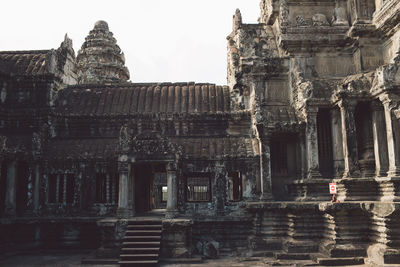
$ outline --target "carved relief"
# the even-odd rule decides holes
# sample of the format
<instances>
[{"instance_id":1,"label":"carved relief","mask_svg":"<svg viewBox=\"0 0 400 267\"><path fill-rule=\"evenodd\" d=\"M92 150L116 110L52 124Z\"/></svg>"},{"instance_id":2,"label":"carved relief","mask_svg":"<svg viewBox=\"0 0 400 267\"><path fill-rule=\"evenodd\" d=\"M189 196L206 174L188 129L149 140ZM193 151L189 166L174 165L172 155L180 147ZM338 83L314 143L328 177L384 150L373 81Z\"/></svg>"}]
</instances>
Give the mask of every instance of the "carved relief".
<instances>
[{"instance_id":1,"label":"carved relief","mask_svg":"<svg viewBox=\"0 0 400 267\"><path fill-rule=\"evenodd\" d=\"M351 9L352 11L353 17L355 21L360 20L370 20L372 17L372 15L375 10L375 5L374 1L368 0L352 0L350 4Z\"/></svg>"},{"instance_id":2,"label":"carved relief","mask_svg":"<svg viewBox=\"0 0 400 267\"><path fill-rule=\"evenodd\" d=\"M279 14L280 23L282 27L289 26L289 9L286 0L282 0L280 6L280 16Z\"/></svg>"},{"instance_id":3,"label":"carved relief","mask_svg":"<svg viewBox=\"0 0 400 267\"><path fill-rule=\"evenodd\" d=\"M312 21L312 25L315 26L329 26L329 24L325 15L323 14L315 14L314 16L313 14Z\"/></svg>"},{"instance_id":4,"label":"carved relief","mask_svg":"<svg viewBox=\"0 0 400 267\"><path fill-rule=\"evenodd\" d=\"M306 26L306 23L303 17L299 15L297 16L296 17L296 26Z\"/></svg>"},{"instance_id":5,"label":"carved relief","mask_svg":"<svg viewBox=\"0 0 400 267\"><path fill-rule=\"evenodd\" d=\"M120 137L119 139L120 143L120 147L121 151L129 151L130 147L130 144L131 140L129 130L127 125L123 125L120 130Z\"/></svg>"},{"instance_id":6,"label":"carved relief","mask_svg":"<svg viewBox=\"0 0 400 267\"><path fill-rule=\"evenodd\" d=\"M177 160L182 154L182 148L178 145L172 142L167 138L156 132L145 132L136 136L132 140L132 144L130 149L130 153L133 157L137 158L146 159L172 159Z\"/></svg>"}]
</instances>

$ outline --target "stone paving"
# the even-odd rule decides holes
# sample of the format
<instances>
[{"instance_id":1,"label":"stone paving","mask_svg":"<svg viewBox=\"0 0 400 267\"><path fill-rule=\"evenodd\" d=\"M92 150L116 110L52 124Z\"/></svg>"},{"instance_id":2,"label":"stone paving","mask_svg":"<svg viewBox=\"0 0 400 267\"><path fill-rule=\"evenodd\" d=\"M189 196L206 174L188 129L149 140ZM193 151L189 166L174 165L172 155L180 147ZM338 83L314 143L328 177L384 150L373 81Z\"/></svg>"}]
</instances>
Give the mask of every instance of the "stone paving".
<instances>
[{"instance_id":1,"label":"stone paving","mask_svg":"<svg viewBox=\"0 0 400 267\"><path fill-rule=\"evenodd\" d=\"M116 267L120 265L109 265L89 264L81 265L81 259L87 257L91 251L82 250L78 251L65 251L57 250L55 251L48 251L24 253L23 252L17 253L12 253L0 255L0 266L9 267L39 266L50 267L54 266L58 267L77 266L93 267L97 266L106 267ZM286 266L297 267L304 266L304 263L282 262L273 265L267 262L268 260L265 258L243 259L235 257L229 258L206 260L201 263L162 263L158 266L169 267L203 267L207 266L216 267L236 267L259 266Z\"/></svg>"}]
</instances>

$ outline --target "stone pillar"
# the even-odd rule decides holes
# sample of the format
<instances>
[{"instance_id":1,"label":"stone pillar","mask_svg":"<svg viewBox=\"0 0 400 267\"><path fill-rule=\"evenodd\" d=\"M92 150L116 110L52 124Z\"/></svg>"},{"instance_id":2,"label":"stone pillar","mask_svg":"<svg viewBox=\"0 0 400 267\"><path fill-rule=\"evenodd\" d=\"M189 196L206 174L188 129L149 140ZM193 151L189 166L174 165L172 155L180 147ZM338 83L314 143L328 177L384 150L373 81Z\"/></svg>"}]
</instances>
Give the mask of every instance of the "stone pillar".
<instances>
[{"instance_id":1,"label":"stone pillar","mask_svg":"<svg viewBox=\"0 0 400 267\"><path fill-rule=\"evenodd\" d=\"M333 152L333 161L334 175L337 179L338 178L343 176L344 165L343 152L343 144L341 126L341 115L339 109L333 109L331 112L332 124L331 128L332 130Z\"/></svg>"},{"instance_id":2,"label":"stone pillar","mask_svg":"<svg viewBox=\"0 0 400 267\"><path fill-rule=\"evenodd\" d=\"M63 183L63 191L62 202L65 206L67 202L67 175L65 172L62 177L63 178L61 182Z\"/></svg>"},{"instance_id":3,"label":"stone pillar","mask_svg":"<svg viewBox=\"0 0 400 267\"><path fill-rule=\"evenodd\" d=\"M304 132L302 131L299 136L300 155L301 173L301 179L303 179L307 178L307 157L306 142L306 138Z\"/></svg>"},{"instance_id":4,"label":"stone pillar","mask_svg":"<svg viewBox=\"0 0 400 267\"><path fill-rule=\"evenodd\" d=\"M40 202L40 168L38 163L36 163L34 167L34 184L33 201L33 205L34 211L36 214L39 210Z\"/></svg>"},{"instance_id":5,"label":"stone pillar","mask_svg":"<svg viewBox=\"0 0 400 267\"><path fill-rule=\"evenodd\" d=\"M106 174L106 203L111 203L111 199L110 196L111 198L110 191L111 186L110 183L110 175L108 171Z\"/></svg>"},{"instance_id":6,"label":"stone pillar","mask_svg":"<svg viewBox=\"0 0 400 267\"><path fill-rule=\"evenodd\" d=\"M177 178L176 174L177 166L175 163L171 162L167 164L167 204L166 211L167 209L166 217L169 218L175 218L178 212L177 206L178 200L178 193Z\"/></svg>"},{"instance_id":7,"label":"stone pillar","mask_svg":"<svg viewBox=\"0 0 400 267\"><path fill-rule=\"evenodd\" d=\"M112 204L116 204L117 200L117 192L118 188L117 179L118 176L113 172L112 179Z\"/></svg>"},{"instance_id":8,"label":"stone pillar","mask_svg":"<svg viewBox=\"0 0 400 267\"><path fill-rule=\"evenodd\" d=\"M272 189L271 164L270 151L270 137L271 136L267 135L261 138L260 143L260 166L261 172L260 170L261 180L261 195L260 199L263 200L273 200Z\"/></svg>"},{"instance_id":9,"label":"stone pillar","mask_svg":"<svg viewBox=\"0 0 400 267\"><path fill-rule=\"evenodd\" d=\"M388 159L389 165L388 176L392 177L393 176L400 176L400 166L399 149L399 145L400 140L398 138L400 137L398 132L398 127L396 127L398 123L395 118L392 117L392 107L391 102L388 98L387 100L383 101L386 129L387 137Z\"/></svg>"},{"instance_id":10,"label":"stone pillar","mask_svg":"<svg viewBox=\"0 0 400 267\"><path fill-rule=\"evenodd\" d=\"M307 119L306 131L306 135L307 161L308 165L307 174L307 178L317 178L321 177L319 169L319 164L318 143L317 120L318 107L312 107L307 110L306 121Z\"/></svg>"},{"instance_id":11,"label":"stone pillar","mask_svg":"<svg viewBox=\"0 0 400 267\"><path fill-rule=\"evenodd\" d=\"M132 204L130 204L129 197L129 185L131 184L129 181L129 164L126 160L124 161L120 161L119 164L119 200L118 204L117 215L122 218L128 218L134 215L134 211L132 207Z\"/></svg>"},{"instance_id":12,"label":"stone pillar","mask_svg":"<svg viewBox=\"0 0 400 267\"><path fill-rule=\"evenodd\" d=\"M6 183L7 189L6 189L5 210L5 214L11 216L15 216L16 214L16 182L17 177L16 172L16 166L17 164L15 160L11 161L7 164L7 178Z\"/></svg>"},{"instance_id":13,"label":"stone pillar","mask_svg":"<svg viewBox=\"0 0 400 267\"><path fill-rule=\"evenodd\" d=\"M381 105L373 104L372 107L372 125L374 145L375 165L376 172L376 176L386 176L388 169L388 152L386 132L385 118L383 109Z\"/></svg>"},{"instance_id":14,"label":"stone pillar","mask_svg":"<svg viewBox=\"0 0 400 267\"><path fill-rule=\"evenodd\" d=\"M341 115L342 131L343 148L344 164L344 169L343 178L356 177L360 177L360 173L358 159L357 139L355 122L354 118L355 104L347 102L348 101L341 100L338 104L340 108Z\"/></svg>"},{"instance_id":15,"label":"stone pillar","mask_svg":"<svg viewBox=\"0 0 400 267\"><path fill-rule=\"evenodd\" d=\"M346 9L347 1L345 0L337 0L336 2L336 6L334 10L334 15L333 26L347 26L349 25L348 22Z\"/></svg>"},{"instance_id":16,"label":"stone pillar","mask_svg":"<svg viewBox=\"0 0 400 267\"><path fill-rule=\"evenodd\" d=\"M86 165L86 164L82 162L78 164L78 183L75 187L78 191L76 192L80 192L80 197L77 197L76 200L76 205L82 209L86 208L85 207L86 202L83 197L84 191L83 193L84 187L84 183L83 179L85 171Z\"/></svg>"},{"instance_id":17,"label":"stone pillar","mask_svg":"<svg viewBox=\"0 0 400 267\"><path fill-rule=\"evenodd\" d=\"M61 178L61 174L57 174L56 190L56 203L62 203L62 196L60 196L60 188Z\"/></svg>"}]
</instances>

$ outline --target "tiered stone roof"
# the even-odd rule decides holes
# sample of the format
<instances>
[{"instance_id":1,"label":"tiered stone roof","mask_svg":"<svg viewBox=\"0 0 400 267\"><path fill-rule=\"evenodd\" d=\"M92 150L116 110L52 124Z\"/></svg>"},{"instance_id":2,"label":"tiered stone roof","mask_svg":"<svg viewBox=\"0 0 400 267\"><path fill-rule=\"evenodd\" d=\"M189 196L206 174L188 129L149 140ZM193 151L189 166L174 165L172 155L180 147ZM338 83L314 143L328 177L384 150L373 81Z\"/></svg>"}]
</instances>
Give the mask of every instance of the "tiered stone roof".
<instances>
[{"instance_id":1,"label":"tiered stone roof","mask_svg":"<svg viewBox=\"0 0 400 267\"><path fill-rule=\"evenodd\" d=\"M42 75L47 73L48 71L47 61L46 60L51 50L38 50L34 51L0 51L0 72L9 74L14 75Z\"/></svg>"},{"instance_id":2,"label":"tiered stone roof","mask_svg":"<svg viewBox=\"0 0 400 267\"><path fill-rule=\"evenodd\" d=\"M230 99L229 88L226 86L217 86L213 84L177 83L143 83L141 84L131 84L104 86L88 85L82 85L69 87L60 92L55 112L59 114L85 116L124 115L164 113L177 114L209 114L230 112Z\"/></svg>"}]
</instances>

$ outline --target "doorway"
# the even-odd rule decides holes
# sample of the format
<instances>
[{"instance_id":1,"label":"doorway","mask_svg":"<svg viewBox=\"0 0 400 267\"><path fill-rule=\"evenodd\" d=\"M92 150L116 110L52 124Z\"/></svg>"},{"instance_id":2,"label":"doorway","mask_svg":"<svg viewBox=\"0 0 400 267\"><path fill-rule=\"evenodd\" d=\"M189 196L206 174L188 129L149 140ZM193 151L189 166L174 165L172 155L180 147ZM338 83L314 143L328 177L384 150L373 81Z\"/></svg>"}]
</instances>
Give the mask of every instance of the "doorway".
<instances>
[{"instance_id":1,"label":"doorway","mask_svg":"<svg viewBox=\"0 0 400 267\"><path fill-rule=\"evenodd\" d=\"M332 133L332 124L331 126L332 120L330 110L325 108L320 108L317 115L317 123L318 145L319 171L323 177L333 177L333 156Z\"/></svg>"},{"instance_id":2,"label":"doorway","mask_svg":"<svg viewBox=\"0 0 400 267\"><path fill-rule=\"evenodd\" d=\"M165 208L165 193L167 189L166 172L165 164L159 163L141 163L137 164L132 164L134 178L135 188L135 209L136 213L142 213L150 211L156 209Z\"/></svg>"},{"instance_id":3,"label":"doorway","mask_svg":"<svg viewBox=\"0 0 400 267\"><path fill-rule=\"evenodd\" d=\"M4 211L6 206L5 207L7 184L6 182L7 178L7 163L8 162L4 161L1 163L0 180L0 215L2 215Z\"/></svg>"},{"instance_id":4,"label":"doorway","mask_svg":"<svg viewBox=\"0 0 400 267\"><path fill-rule=\"evenodd\" d=\"M18 162L17 167L18 167L17 171L16 182L16 208L17 214L22 215L25 210L26 210L28 203L28 187L30 172L29 166L27 162L23 161L22 162Z\"/></svg>"},{"instance_id":5,"label":"doorway","mask_svg":"<svg viewBox=\"0 0 400 267\"><path fill-rule=\"evenodd\" d=\"M288 192L287 185L291 183L295 179L300 176L301 172L301 166L300 159L298 155L300 151L298 137L298 135L294 133L280 133L272 136L270 145L271 161L271 168L272 190L275 199L280 200L286 200L288 196Z\"/></svg>"}]
</instances>

